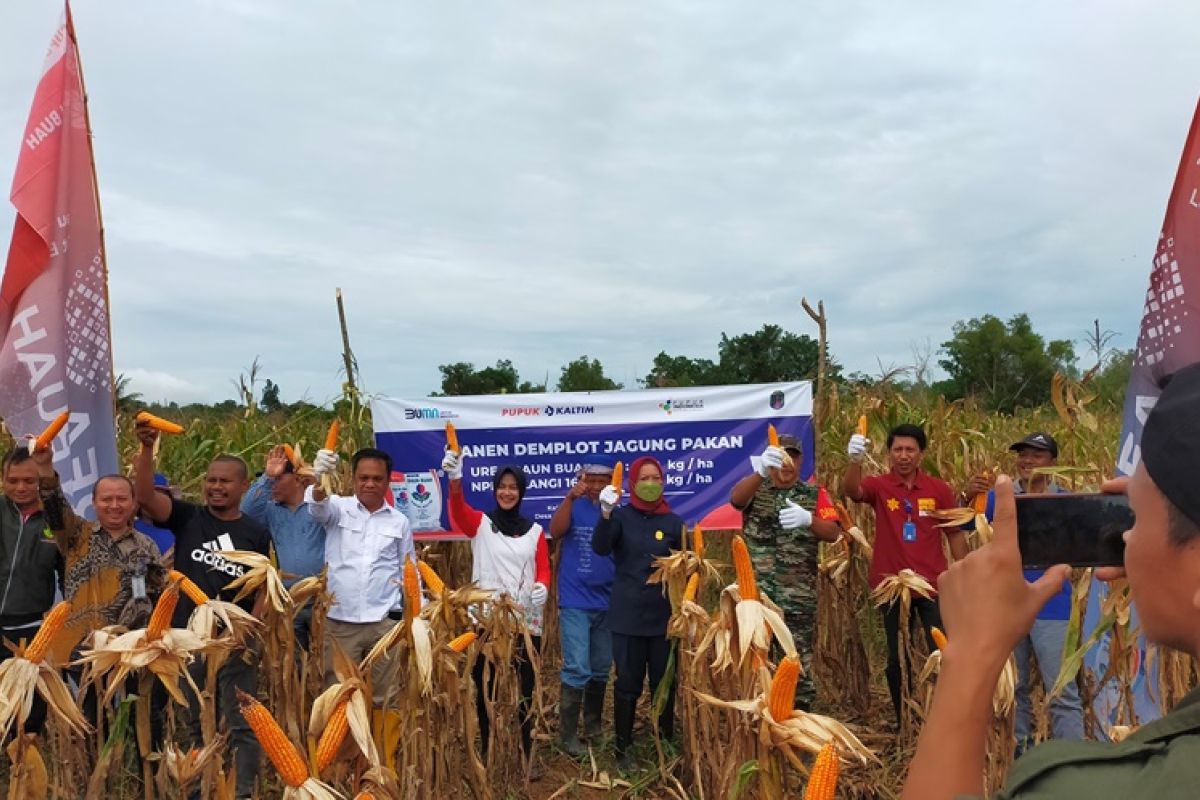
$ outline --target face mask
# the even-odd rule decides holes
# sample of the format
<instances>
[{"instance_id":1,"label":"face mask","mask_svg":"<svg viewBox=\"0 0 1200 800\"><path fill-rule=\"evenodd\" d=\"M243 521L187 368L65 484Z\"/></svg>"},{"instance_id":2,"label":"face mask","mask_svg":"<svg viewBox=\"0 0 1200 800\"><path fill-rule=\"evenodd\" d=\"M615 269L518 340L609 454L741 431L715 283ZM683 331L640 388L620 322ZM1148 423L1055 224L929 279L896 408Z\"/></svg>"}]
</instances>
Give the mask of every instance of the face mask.
<instances>
[{"instance_id":1,"label":"face mask","mask_svg":"<svg viewBox=\"0 0 1200 800\"><path fill-rule=\"evenodd\" d=\"M661 497L663 492L663 487L661 483L646 481L642 481L635 484L634 491L635 495L640 499L646 502L650 503L658 501Z\"/></svg>"}]
</instances>

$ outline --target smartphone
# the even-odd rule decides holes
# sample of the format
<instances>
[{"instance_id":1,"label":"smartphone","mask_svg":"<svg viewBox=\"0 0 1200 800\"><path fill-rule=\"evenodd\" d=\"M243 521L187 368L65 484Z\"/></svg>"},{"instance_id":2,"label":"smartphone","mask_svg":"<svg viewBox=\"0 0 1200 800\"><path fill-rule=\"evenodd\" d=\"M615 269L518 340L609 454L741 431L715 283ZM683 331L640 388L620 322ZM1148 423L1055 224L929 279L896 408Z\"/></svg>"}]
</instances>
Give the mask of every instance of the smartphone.
<instances>
[{"instance_id":1,"label":"smartphone","mask_svg":"<svg viewBox=\"0 0 1200 800\"><path fill-rule=\"evenodd\" d=\"M1121 494L1036 494L1015 497L1019 547L1023 565L1028 568L1044 568L1063 563L1076 567L1122 566L1124 554L1123 533L1133 525L1134 517L1126 496Z\"/></svg>"}]
</instances>

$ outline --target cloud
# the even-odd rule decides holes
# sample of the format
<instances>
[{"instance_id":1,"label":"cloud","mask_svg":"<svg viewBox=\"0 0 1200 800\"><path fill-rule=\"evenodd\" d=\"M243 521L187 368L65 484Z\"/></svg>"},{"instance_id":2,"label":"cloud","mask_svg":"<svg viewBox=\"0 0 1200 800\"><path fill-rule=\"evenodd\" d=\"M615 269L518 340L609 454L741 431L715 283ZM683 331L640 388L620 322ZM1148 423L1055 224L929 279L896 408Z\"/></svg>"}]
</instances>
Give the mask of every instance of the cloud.
<instances>
[{"instance_id":1,"label":"cloud","mask_svg":"<svg viewBox=\"0 0 1200 800\"><path fill-rule=\"evenodd\" d=\"M580 354L596 357L626 385L646 373L657 351L712 357L721 333L751 332L767 321L815 335L799 299L825 300L834 356L851 370L912 361L911 344L945 341L954 322L989 313L1005 318L1024 311L1048 338L1079 338L1094 317L1132 347L1159 225L1193 106L1200 56L1188 35L1200 21L1200 6L1188 2L1094 3L1085 17L1071 6L1026 2L994 7L937 3L756 4L619 2L569 6L411 5L369 1L303 9L275 0L204 0L147 6L127 1L75 8L88 81L108 239L117 363L183 379L208 400L231 396L229 380L258 354L287 399L336 394L341 345L332 298L335 286L345 292L352 341L369 389L413 396L438 388L438 364L510 358L526 378L540 380ZM25 3L0 32L0 165L7 140L13 157L56 10Z\"/></svg>"}]
</instances>

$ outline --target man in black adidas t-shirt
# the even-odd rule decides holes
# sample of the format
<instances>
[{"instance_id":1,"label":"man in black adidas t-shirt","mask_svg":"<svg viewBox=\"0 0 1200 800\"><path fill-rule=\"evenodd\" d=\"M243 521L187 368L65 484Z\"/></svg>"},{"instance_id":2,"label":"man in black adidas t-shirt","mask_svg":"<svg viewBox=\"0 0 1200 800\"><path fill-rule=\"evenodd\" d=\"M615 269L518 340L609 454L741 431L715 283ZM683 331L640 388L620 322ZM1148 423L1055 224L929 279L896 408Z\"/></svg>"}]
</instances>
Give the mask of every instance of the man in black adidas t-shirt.
<instances>
[{"instance_id":1,"label":"man in black adidas t-shirt","mask_svg":"<svg viewBox=\"0 0 1200 800\"><path fill-rule=\"evenodd\" d=\"M208 596L232 600L232 592L224 592L226 586L244 573L245 567L223 559L219 551L235 549L270 554L271 540L268 530L240 512L240 501L249 487L247 464L235 455L221 455L214 459L205 472L203 506L175 499L154 490L154 447L159 432L140 422L136 430L141 447L135 462L135 488L142 512L154 523L175 533L174 567L197 584ZM238 708L236 689L255 694L257 679L257 660L252 654L248 664L244 652L234 651L218 672L219 726L229 731L237 772L237 797L251 797L258 772L261 748ZM184 628L195 605L181 595L171 626ZM199 705L197 698L191 697L191 735L194 742L201 738ZM196 685L205 686L205 660L199 657L189 668ZM253 601L242 601L248 611Z\"/></svg>"}]
</instances>

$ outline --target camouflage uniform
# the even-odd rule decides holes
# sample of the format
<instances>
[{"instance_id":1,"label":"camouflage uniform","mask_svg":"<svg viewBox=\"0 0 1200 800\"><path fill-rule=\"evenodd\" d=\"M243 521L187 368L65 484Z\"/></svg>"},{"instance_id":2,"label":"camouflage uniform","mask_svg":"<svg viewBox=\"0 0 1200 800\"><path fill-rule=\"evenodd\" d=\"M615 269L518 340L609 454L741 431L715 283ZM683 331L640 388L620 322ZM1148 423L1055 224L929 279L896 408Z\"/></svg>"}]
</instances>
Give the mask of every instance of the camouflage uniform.
<instances>
[{"instance_id":1,"label":"camouflage uniform","mask_svg":"<svg viewBox=\"0 0 1200 800\"><path fill-rule=\"evenodd\" d=\"M792 633L802 662L804 674L797 686L797 701L800 708L810 711L815 700L815 687L812 680L812 660L817 614L817 583L818 541L809 529L783 530L777 517L789 499L811 512L816 519L819 487L801 482L787 488L777 488L765 480L743 512L743 535L752 559L759 587L782 610L786 624Z\"/></svg>"}]
</instances>

